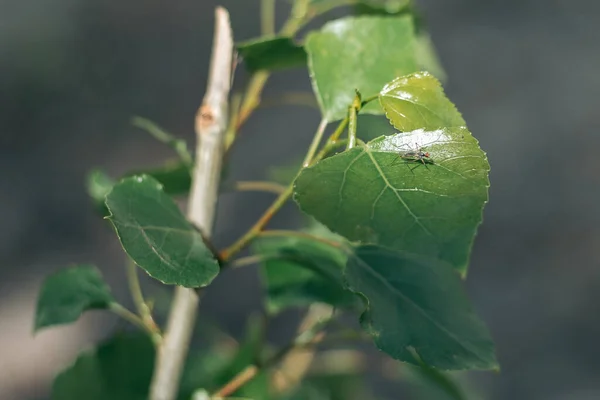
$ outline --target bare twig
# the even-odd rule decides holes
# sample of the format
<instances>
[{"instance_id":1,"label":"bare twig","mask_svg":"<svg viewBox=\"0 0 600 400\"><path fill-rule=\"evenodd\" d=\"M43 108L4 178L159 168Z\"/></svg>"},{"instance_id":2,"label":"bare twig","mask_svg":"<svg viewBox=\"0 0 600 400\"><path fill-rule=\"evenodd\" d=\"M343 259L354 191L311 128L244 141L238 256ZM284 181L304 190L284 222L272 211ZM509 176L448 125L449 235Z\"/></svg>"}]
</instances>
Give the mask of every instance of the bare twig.
<instances>
[{"instance_id":1,"label":"bare twig","mask_svg":"<svg viewBox=\"0 0 600 400\"><path fill-rule=\"evenodd\" d=\"M188 207L188 216L191 222L199 228L205 237L210 237L212 229L221 169L225 133L228 115L228 100L231 84L233 60L233 40L228 11L218 6L216 13L215 35L206 94L196 116L195 130L197 136L196 159ZM176 398L182 370L189 346L199 303L199 295L193 290L177 286L162 343L159 349L150 390L150 400L172 400Z\"/></svg>"}]
</instances>

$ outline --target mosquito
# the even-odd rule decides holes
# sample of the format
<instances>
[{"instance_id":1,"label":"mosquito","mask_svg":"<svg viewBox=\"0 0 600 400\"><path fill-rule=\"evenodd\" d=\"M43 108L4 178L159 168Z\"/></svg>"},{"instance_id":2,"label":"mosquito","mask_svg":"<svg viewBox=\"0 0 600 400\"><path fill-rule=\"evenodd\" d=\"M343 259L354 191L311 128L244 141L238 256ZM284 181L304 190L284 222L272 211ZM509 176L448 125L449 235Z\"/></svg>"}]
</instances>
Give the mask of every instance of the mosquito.
<instances>
[{"instance_id":1,"label":"mosquito","mask_svg":"<svg viewBox=\"0 0 600 400\"><path fill-rule=\"evenodd\" d=\"M427 164L433 164L433 161L430 157L430 153L425 151L415 142L415 148L405 152L398 152L399 158L406 161L406 165L410 162L415 162L423 164L428 170ZM411 172L420 165L411 168L407 166ZM391 165L395 164L393 162Z\"/></svg>"}]
</instances>

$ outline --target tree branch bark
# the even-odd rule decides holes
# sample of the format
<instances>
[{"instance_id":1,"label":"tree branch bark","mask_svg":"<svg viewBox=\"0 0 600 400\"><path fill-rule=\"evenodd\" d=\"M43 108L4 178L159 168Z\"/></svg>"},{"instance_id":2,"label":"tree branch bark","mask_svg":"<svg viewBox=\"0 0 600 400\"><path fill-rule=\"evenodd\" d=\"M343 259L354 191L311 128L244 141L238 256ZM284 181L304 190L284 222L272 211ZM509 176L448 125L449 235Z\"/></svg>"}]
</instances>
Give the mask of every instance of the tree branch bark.
<instances>
[{"instance_id":1,"label":"tree branch bark","mask_svg":"<svg viewBox=\"0 0 600 400\"><path fill-rule=\"evenodd\" d=\"M188 219L198 227L205 237L211 237L219 185L224 144L224 136L228 121L228 99L232 81L233 65L233 40L228 11L219 6L215 11L216 18L214 40L207 89L202 103L196 116L195 127L197 139L196 156L188 207ZM192 289L177 286L162 343L158 350L150 391L149 400L174 400L177 395L180 379L188 351L199 304L199 294Z\"/></svg>"}]
</instances>

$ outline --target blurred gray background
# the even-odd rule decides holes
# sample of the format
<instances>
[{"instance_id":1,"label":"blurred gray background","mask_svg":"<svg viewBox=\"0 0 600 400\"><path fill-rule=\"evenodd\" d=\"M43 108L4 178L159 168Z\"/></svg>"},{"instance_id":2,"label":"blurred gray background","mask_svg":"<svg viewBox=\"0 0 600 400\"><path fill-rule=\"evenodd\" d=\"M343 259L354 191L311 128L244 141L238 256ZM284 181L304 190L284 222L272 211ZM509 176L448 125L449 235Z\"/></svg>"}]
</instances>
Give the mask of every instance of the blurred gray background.
<instances>
[{"instance_id":1,"label":"blurred gray background","mask_svg":"<svg viewBox=\"0 0 600 400\"><path fill-rule=\"evenodd\" d=\"M474 250L467 284L472 300L496 340L502 373L471 373L470 382L485 399L564 399L575 400L600 399L600 211L599 111L600 85L600 1L594 0L420 0L420 6L449 77L446 88L489 157L492 168L490 202ZM171 156L171 152L128 123L132 114L147 117L193 143L193 118L204 91L212 35L214 6L221 4L229 9L237 41L259 35L258 0L181 1L129 0L119 2L58 0L0 0L0 331L0 400L45 399L53 375L70 363L77 352L109 334L116 324L115 318L97 312L85 316L76 325L30 334L37 291L44 276L70 263L93 262L100 267L119 298L129 301L122 268L123 257L113 232L94 212L84 189L85 174L93 167L102 167L115 176L132 168L150 166ZM318 112L308 108L282 108L259 110L248 122L232 155L232 179L264 179L268 164L283 164L305 150L318 122ZM222 275L208 292L200 312L216 319L235 335L239 335L248 312L260 308L255 268L247 268ZM225 194L219 206L217 243L226 244L243 232L269 203L271 196L258 194ZM266 96L289 90L311 91L305 70L277 74L267 87ZM300 219L291 204L275 222L291 226ZM274 325L275 330L289 331L294 328L284 320ZM279 1L279 23L288 11L287 3ZM245 82L242 72L236 82L238 88Z\"/></svg>"}]
</instances>

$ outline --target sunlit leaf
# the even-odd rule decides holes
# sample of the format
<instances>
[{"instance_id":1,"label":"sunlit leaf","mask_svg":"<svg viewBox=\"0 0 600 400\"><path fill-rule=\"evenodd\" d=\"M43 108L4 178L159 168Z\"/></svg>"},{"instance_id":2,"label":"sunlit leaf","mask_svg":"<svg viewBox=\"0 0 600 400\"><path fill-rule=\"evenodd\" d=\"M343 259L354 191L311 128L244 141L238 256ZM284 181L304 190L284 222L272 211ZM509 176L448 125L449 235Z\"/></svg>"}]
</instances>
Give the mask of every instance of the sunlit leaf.
<instances>
[{"instance_id":1,"label":"sunlit leaf","mask_svg":"<svg viewBox=\"0 0 600 400\"><path fill-rule=\"evenodd\" d=\"M111 214L108 218L114 226L123 248L135 262L151 276L167 284L175 284L187 287L200 287L208 285L215 278L219 271L218 262L205 244L201 235L186 219L172 199L164 192L159 182L147 175L142 175L124 179L113 187L112 191L107 196L106 204Z\"/></svg>"},{"instance_id":2,"label":"sunlit leaf","mask_svg":"<svg viewBox=\"0 0 600 400\"><path fill-rule=\"evenodd\" d=\"M363 246L355 249L355 255L349 258L345 273L349 288L364 296L366 309L361 318L362 325L373 338L378 348L396 359L413 364L420 365L414 353L429 366L445 370L480 369L498 369L493 343L486 327L474 312L465 294L459 275L449 266L434 259L389 250L375 246Z\"/></svg>"},{"instance_id":3,"label":"sunlit leaf","mask_svg":"<svg viewBox=\"0 0 600 400\"><path fill-rule=\"evenodd\" d=\"M489 165L477 142L465 127L435 130L419 130L374 139L367 144L333 156L303 170L295 182L294 198L302 210L314 217L333 231L352 241L377 244L404 251L444 260L465 273L476 230L482 219L482 210L487 198ZM398 154L416 150L416 146L429 154L425 164L413 159L405 160Z\"/></svg>"},{"instance_id":4,"label":"sunlit leaf","mask_svg":"<svg viewBox=\"0 0 600 400\"><path fill-rule=\"evenodd\" d=\"M394 127L404 132L422 128L430 130L447 127L466 126L465 122L453 103L446 97L438 80L428 72L419 72L395 79L384 87L380 94L380 102L385 111L386 115Z\"/></svg>"},{"instance_id":5,"label":"sunlit leaf","mask_svg":"<svg viewBox=\"0 0 600 400\"><path fill-rule=\"evenodd\" d=\"M90 265L80 265L61 270L45 279L40 292L37 303L34 331L50 326L70 323L76 321L84 311L95 309L106 309L114 300L109 287L104 281L98 269Z\"/></svg>"},{"instance_id":6,"label":"sunlit leaf","mask_svg":"<svg viewBox=\"0 0 600 400\"><path fill-rule=\"evenodd\" d=\"M344 118L355 95L355 89L359 90L365 98L376 95L386 83L395 78L416 71L417 67L414 44L414 29L411 16L391 17L382 17L364 16L362 17L349 17L329 22L319 31L310 33L307 38L305 47L309 58L309 68L314 88L324 117L330 122ZM382 114L381 108L376 102L372 102L360 112L375 114Z\"/></svg>"},{"instance_id":7,"label":"sunlit leaf","mask_svg":"<svg viewBox=\"0 0 600 400\"><path fill-rule=\"evenodd\" d=\"M306 52L302 46L295 43L293 39L289 37L276 36L268 38L261 38L245 42L239 43L237 47L239 53L242 57L245 65L249 71L266 70L278 70L301 66L306 66L307 62Z\"/></svg>"}]
</instances>

